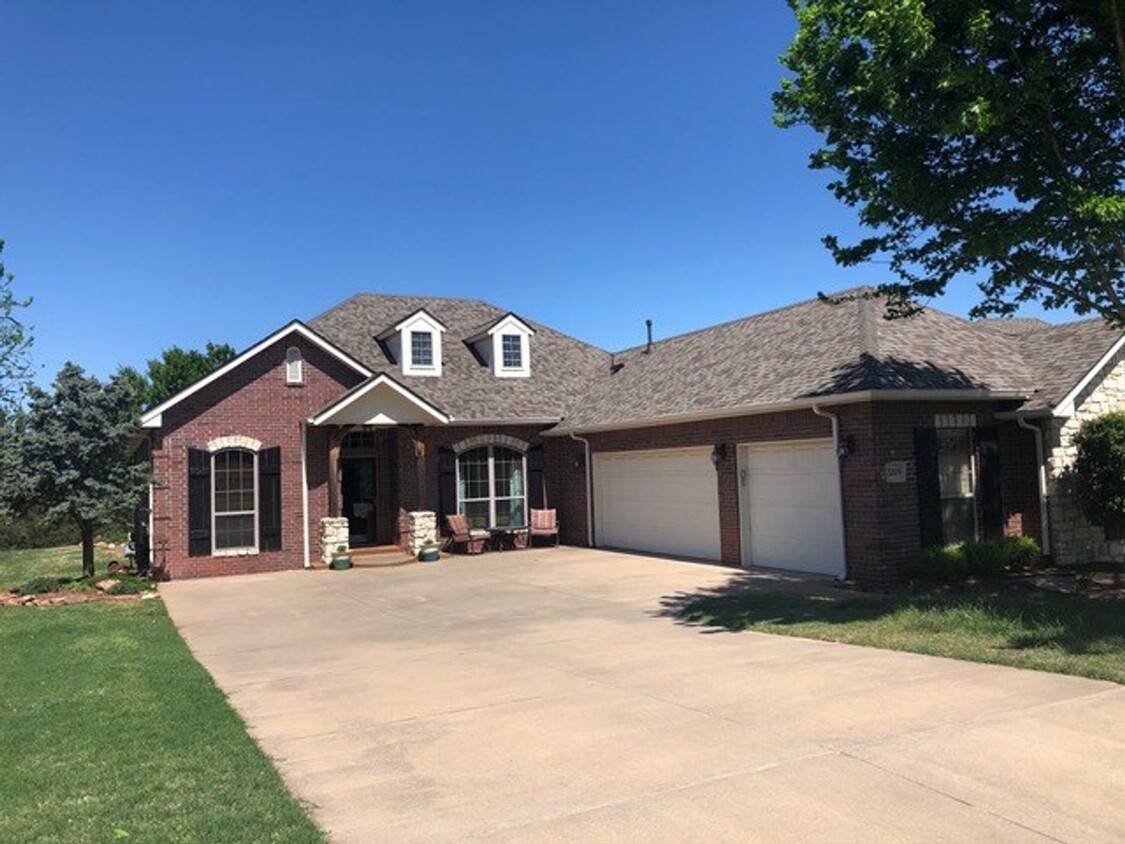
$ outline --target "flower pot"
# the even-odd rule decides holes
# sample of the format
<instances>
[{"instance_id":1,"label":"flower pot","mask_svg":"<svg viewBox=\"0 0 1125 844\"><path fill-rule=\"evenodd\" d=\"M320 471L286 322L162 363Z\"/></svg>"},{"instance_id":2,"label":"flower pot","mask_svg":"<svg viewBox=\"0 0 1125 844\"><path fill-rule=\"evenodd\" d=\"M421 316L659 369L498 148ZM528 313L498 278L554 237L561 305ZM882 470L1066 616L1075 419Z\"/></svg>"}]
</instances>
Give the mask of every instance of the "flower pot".
<instances>
[{"instance_id":1,"label":"flower pot","mask_svg":"<svg viewBox=\"0 0 1125 844\"><path fill-rule=\"evenodd\" d=\"M440 558L439 547L424 547L419 551L418 560L422 562L437 562Z\"/></svg>"},{"instance_id":2,"label":"flower pot","mask_svg":"<svg viewBox=\"0 0 1125 844\"><path fill-rule=\"evenodd\" d=\"M344 570L352 568L352 559L348 556L340 556L331 558L329 566L331 570Z\"/></svg>"}]
</instances>

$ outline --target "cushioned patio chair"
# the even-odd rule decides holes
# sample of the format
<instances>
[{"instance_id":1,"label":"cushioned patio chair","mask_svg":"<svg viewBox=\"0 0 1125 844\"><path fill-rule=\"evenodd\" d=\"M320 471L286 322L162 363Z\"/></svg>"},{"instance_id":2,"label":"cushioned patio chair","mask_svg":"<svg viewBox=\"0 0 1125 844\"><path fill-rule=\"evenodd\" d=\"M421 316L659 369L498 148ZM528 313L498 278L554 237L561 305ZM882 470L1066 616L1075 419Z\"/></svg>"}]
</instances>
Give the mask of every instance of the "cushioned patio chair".
<instances>
[{"instance_id":1,"label":"cushioned patio chair","mask_svg":"<svg viewBox=\"0 0 1125 844\"><path fill-rule=\"evenodd\" d=\"M450 514L445 517L450 534L446 539L443 548L450 549L456 545L463 545L466 554L479 554L484 550L490 535L489 530L470 527L467 517L463 514Z\"/></svg>"},{"instance_id":2,"label":"cushioned patio chair","mask_svg":"<svg viewBox=\"0 0 1125 844\"><path fill-rule=\"evenodd\" d=\"M529 544L534 544L535 537L553 537L555 547L559 542L559 533L556 509L547 509L537 510L532 508L529 512L530 518L530 531Z\"/></svg>"}]
</instances>

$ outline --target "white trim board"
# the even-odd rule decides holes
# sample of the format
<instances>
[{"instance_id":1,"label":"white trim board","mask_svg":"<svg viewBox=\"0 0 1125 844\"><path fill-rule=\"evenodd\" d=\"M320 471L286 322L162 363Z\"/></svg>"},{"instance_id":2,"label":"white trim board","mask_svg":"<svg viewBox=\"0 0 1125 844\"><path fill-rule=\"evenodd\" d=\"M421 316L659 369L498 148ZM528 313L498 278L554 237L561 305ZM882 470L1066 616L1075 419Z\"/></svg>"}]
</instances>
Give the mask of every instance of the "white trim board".
<instances>
[{"instance_id":1,"label":"white trim board","mask_svg":"<svg viewBox=\"0 0 1125 844\"><path fill-rule=\"evenodd\" d=\"M1056 417L1069 417L1073 415L1075 410L1074 403L1080 394L1112 360L1125 345L1125 334L1121 335L1105 354L1086 374L1055 406L1052 411L1052 415Z\"/></svg>"},{"instance_id":2,"label":"white trim board","mask_svg":"<svg viewBox=\"0 0 1125 844\"><path fill-rule=\"evenodd\" d=\"M248 360L292 333L296 333L368 379L374 374L367 367L297 320L294 320L237 356L225 364L165 401L141 415L141 428L160 428L162 424L162 416L164 412L243 364Z\"/></svg>"},{"instance_id":3,"label":"white trim board","mask_svg":"<svg viewBox=\"0 0 1125 844\"><path fill-rule=\"evenodd\" d=\"M441 424L450 424L452 418L383 372L355 388L308 419L309 424L317 426L329 423L341 412L364 397L376 388L387 387Z\"/></svg>"}]
</instances>

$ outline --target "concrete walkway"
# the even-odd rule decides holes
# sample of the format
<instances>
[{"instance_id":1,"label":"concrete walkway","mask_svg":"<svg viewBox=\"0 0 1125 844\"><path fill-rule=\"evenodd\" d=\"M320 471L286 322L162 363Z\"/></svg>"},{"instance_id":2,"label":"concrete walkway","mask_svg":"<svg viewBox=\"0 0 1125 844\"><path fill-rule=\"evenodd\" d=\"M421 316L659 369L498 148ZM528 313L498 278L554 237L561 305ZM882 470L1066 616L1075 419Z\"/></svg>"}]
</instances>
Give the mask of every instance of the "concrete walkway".
<instances>
[{"instance_id":1,"label":"concrete walkway","mask_svg":"<svg viewBox=\"0 0 1125 844\"><path fill-rule=\"evenodd\" d=\"M661 610L676 594L720 586L741 574L723 568L622 554L562 548L461 558L380 570L299 572L171 583L161 588L172 617L290 785L336 842L558 842L1111 841L1125 839L1125 688L1104 682L763 634L716 632L678 624Z\"/></svg>"}]
</instances>

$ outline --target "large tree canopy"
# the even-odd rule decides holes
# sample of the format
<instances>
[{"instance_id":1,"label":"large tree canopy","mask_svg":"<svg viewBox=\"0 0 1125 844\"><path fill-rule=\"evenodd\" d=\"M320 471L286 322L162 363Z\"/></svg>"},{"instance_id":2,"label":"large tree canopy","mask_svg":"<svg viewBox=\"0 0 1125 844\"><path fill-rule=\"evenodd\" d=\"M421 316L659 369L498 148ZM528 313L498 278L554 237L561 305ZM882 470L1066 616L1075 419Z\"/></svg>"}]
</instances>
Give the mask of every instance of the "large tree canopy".
<instances>
[{"instance_id":1,"label":"large tree canopy","mask_svg":"<svg viewBox=\"0 0 1125 844\"><path fill-rule=\"evenodd\" d=\"M873 232L856 243L842 244L831 234L824 239L838 263L849 266L886 259L896 278L879 289L891 297L891 314L910 313L912 299L940 295L956 275L974 274L984 294L973 315L1010 314L1027 301L1099 314L1118 325L1125 325L1125 0L790 0L800 27L782 62L794 73L774 96L777 122L783 126L808 125L824 136L823 147L813 154L810 166L839 174L829 187L838 199L858 209L859 221Z\"/></svg>"},{"instance_id":2,"label":"large tree canopy","mask_svg":"<svg viewBox=\"0 0 1125 844\"><path fill-rule=\"evenodd\" d=\"M75 521L83 543L83 576L90 577L94 572L94 539L96 530L129 517L147 483L148 466L134 461L127 446L136 429L134 416L135 398L131 385L118 376L105 383L86 375L80 366L67 362L58 373L50 393L32 385L29 389L30 404L5 431L0 457L0 495L17 515L33 509L49 518L61 516Z\"/></svg>"},{"instance_id":3,"label":"large tree canopy","mask_svg":"<svg viewBox=\"0 0 1125 844\"><path fill-rule=\"evenodd\" d=\"M139 409L154 407L210 373L215 369L235 357L235 351L230 345L207 342L204 351L186 350L174 345L163 351L160 358L148 360L146 370L142 373L131 367L123 368L120 376L130 382L137 394Z\"/></svg>"},{"instance_id":4,"label":"large tree canopy","mask_svg":"<svg viewBox=\"0 0 1125 844\"><path fill-rule=\"evenodd\" d=\"M0 260L0 412L5 408L11 409L17 401L23 381L29 377L31 372L28 351L31 345L31 336L26 326L18 317L19 310L30 305L30 298L18 298L12 290L13 275L7 272L4 264ZM4 252L4 241L0 239L0 253Z\"/></svg>"}]
</instances>

